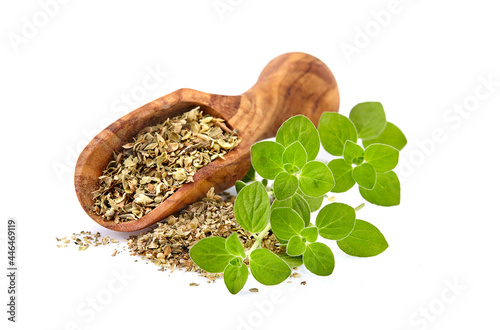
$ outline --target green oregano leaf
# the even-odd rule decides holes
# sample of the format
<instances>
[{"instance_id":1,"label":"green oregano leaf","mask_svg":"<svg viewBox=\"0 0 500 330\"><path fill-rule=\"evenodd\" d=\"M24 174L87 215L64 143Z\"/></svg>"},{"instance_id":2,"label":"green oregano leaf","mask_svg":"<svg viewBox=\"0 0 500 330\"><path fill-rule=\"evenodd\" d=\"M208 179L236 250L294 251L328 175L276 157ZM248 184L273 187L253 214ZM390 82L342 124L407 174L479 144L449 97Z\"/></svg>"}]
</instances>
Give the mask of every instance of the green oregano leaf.
<instances>
[{"instance_id":1,"label":"green oregano leaf","mask_svg":"<svg viewBox=\"0 0 500 330\"><path fill-rule=\"evenodd\" d=\"M310 215L311 211L309 205L306 200L302 195L296 193L292 197L285 200L275 200L272 205L272 209L280 207L287 207L292 209L296 211L303 220L306 226L310 224Z\"/></svg>"},{"instance_id":2,"label":"green oregano leaf","mask_svg":"<svg viewBox=\"0 0 500 330\"><path fill-rule=\"evenodd\" d=\"M310 227L307 227L303 229L300 233L300 236L304 237L309 243L314 242L317 240L318 236L318 228L314 226Z\"/></svg>"},{"instance_id":3,"label":"green oregano leaf","mask_svg":"<svg viewBox=\"0 0 500 330\"><path fill-rule=\"evenodd\" d=\"M308 159L307 153L305 149L299 141L296 141L286 147L282 157L284 164L290 164L295 166L300 169L305 165Z\"/></svg>"},{"instance_id":4,"label":"green oregano leaf","mask_svg":"<svg viewBox=\"0 0 500 330\"><path fill-rule=\"evenodd\" d=\"M291 197L291 208L297 212L300 216L304 222L306 226L309 225L310 221L310 216L311 210L306 200L303 196L299 194L296 194Z\"/></svg>"},{"instance_id":5,"label":"green oregano leaf","mask_svg":"<svg viewBox=\"0 0 500 330\"><path fill-rule=\"evenodd\" d=\"M355 225L356 215L354 208L348 205L341 203L331 203L322 208L319 212L316 219L316 224L320 236L327 239L334 240L340 240L348 236L352 231Z\"/></svg>"},{"instance_id":6,"label":"green oregano leaf","mask_svg":"<svg viewBox=\"0 0 500 330\"><path fill-rule=\"evenodd\" d=\"M386 126L387 121L386 120L385 112L381 103L377 102L364 102L356 105L351 111L349 115L350 120L353 122L361 139L374 139L382 133Z\"/></svg>"},{"instance_id":7,"label":"green oregano leaf","mask_svg":"<svg viewBox=\"0 0 500 330\"><path fill-rule=\"evenodd\" d=\"M335 264L334 256L331 250L328 246L323 243L319 242L315 242L307 245L305 253L303 254L303 258L304 264L308 270L317 275L322 276L327 276L332 274Z\"/></svg>"},{"instance_id":8,"label":"green oregano leaf","mask_svg":"<svg viewBox=\"0 0 500 330\"><path fill-rule=\"evenodd\" d=\"M383 144L375 143L367 147L365 151L365 161L369 164L373 166L378 173L384 173L389 171L395 168L398 163L399 157L399 151L395 148L391 146Z\"/></svg>"},{"instance_id":9,"label":"green oregano leaf","mask_svg":"<svg viewBox=\"0 0 500 330\"><path fill-rule=\"evenodd\" d=\"M352 188L356 183L352 175L353 169L352 165L347 163L344 159L335 159L331 161L327 165L330 169L334 177L335 183L335 187L330 191L337 193L345 192Z\"/></svg>"},{"instance_id":10,"label":"green oregano leaf","mask_svg":"<svg viewBox=\"0 0 500 330\"><path fill-rule=\"evenodd\" d=\"M287 263L290 268L293 268L301 266L303 263L303 261L302 256L291 256L285 253L278 253L277 255L283 260Z\"/></svg>"},{"instance_id":11,"label":"green oregano leaf","mask_svg":"<svg viewBox=\"0 0 500 330\"><path fill-rule=\"evenodd\" d=\"M304 222L297 212L290 208L274 208L271 213L271 217L270 220L272 229L275 235L281 239L285 240L289 240L293 235L298 235L305 226Z\"/></svg>"},{"instance_id":12,"label":"green oregano leaf","mask_svg":"<svg viewBox=\"0 0 500 330\"><path fill-rule=\"evenodd\" d=\"M259 282L265 285L276 285L286 280L291 275L291 269L285 261L269 250L261 248L259 248L251 252L249 260L250 270L254 278Z\"/></svg>"},{"instance_id":13,"label":"green oregano leaf","mask_svg":"<svg viewBox=\"0 0 500 330\"><path fill-rule=\"evenodd\" d=\"M377 174L375 168L371 165L367 163L364 163L359 166L354 167L352 175L354 179L361 187L369 190L374 188L377 180Z\"/></svg>"},{"instance_id":14,"label":"green oregano leaf","mask_svg":"<svg viewBox=\"0 0 500 330\"><path fill-rule=\"evenodd\" d=\"M251 233L256 233L264 230L268 222L270 214L270 206L269 197L265 188L261 182L254 182L241 189L241 190L237 196L234 205L234 212L236 220L243 229Z\"/></svg>"},{"instance_id":15,"label":"green oregano leaf","mask_svg":"<svg viewBox=\"0 0 500 330\"><path fill-rule=\"evenodd\" d=\"M253 182L251 181L256 181L255 172L255 170L251 164L250 167L246 174L241 181L243 181L244 183Z\"/></svg>"},{"instance_id":16,"label":"green oregano leaf","mask_svg":"<svg viewBox=\"0 0 500 330\"><path fill-rule=\"evenodd\" d=\"M401 151L407 143L407 139L401 130L395 125L387 121L387 124L383 132L377 137L373 139L363 139L363 145L365 148L372 144L377 143L386 144L392 146L397 149Z\"/></svg>"},{"instance_id":17,"label":"green oregano leaf","mask_svg":"<svg viewBox=\"0 0 500 330\"><path fill-rule=\"evenodd\" d=\"M193 246L191 248L189 252L190 258L202 269L210 273L218 273L223 272L229 261L235 257L226 250L226 239L220 237L214 236L212 237L205 238L199 241Z\"/></svg>"},{"instance_id":18,"label":"green oregano leaf","mask_svg":"<svg viewBox=\"0 0 500 330\"><path fill-rule=\"evenodd\" d=\"M231 260L224 270L224 282L227 288L231 294L237 294L244 286L248 279L249 271L247 265L243 263L242 259L238 257Z\"/></svg>"},{"instance_id":19,"label":"green oregano leaf","mask_svg":"<svg viewBox=\"0 0 500 330\"><path fill-rule=\"evenodd\" d=\"M318 127L321 143L326 151L331 154L337 156L342 156L345 142L348 140L357 141L358 137L356 129L354 125L349 118L337 113L331 112L326 112L321 115Z\"/></svg>"},{"instance_id":20,"label":"green oregano leaf","mask_svg":"<svg viewBox=\"0 0 500 330\"><path fill-rule=\"evenodd\" d=\"M377 181L374 188L370 190L364 188L360 186L359 189L361 196L367 201L373 204L384 206L392 206L399 205L400 201L400 184L399 180L397 176L393 171L389 171L389 172L377 175Z\"/></svg>"},{"instance_id":21,"label":"green oregano leaf","mask_svg":"<svg viewBox=\"0 0 500 330\"><path fill-rule=\"evenodd\" d=\"M227 238L225 243L227 251L235 256L237 256L246 257L245 252L245 250L243 245L239 239L237 233L233 233Z\"/></svg>"},{"instance_id":22,"label":"green oregano leaf","mask_svg":"<svg viewBox=\"0 0 500 330\"><path fill-rule=\"evenodd\" d=\"M303 193L312 197L318 197L323 195L328 192L333 188L335 184L334 179L332 173L325 163L317 161L309 161L303 168L300 174L299 179L299 187Z\"/></svg>"},{"instance_id":23,"label":"green oregano leaf","mask_svg":"<svg viewBox=\"0 0 500 330\"><path fill-rule=\"evenodd\" d=\"M276 176L274 184L274 191L275 197L279 200L283 200L288 198L294 195L298 188L299 182L296 176L283 172Z\"/></svg>"},{"instance_id":24,"label":"green oregano leaf","mask_svg":"<svg viewBox=\"0 0 500 330\"><path fill-rule=\"evenodd\" d=\"M271 210L272 210L276 208L292 208L292 202L291 198L287 198L289 199L280 200L276 199L274 200L272 205L271 206ZM299 215L301 214L298 211Z\"/></svg>"},{"instance_id":25,"label":"green oregano leaf","mask_svg":"<svg viewBox=\"0 0 500 330\"><path fill-rule=\"evenodd\" d=\"M282 156L285 149L282 145L273 141L262 141L254 144L251 148L251 160L256 172L261 176L267 179L274 180L277 175L283 171L283 167Z\"/></svg>"},{"instance_id":26,"label":"green oregano leaf","mask_svg":"<svg viewBox=\"0 0 500 330\"><path fill-rule=\"evenodd\" d=\"M300 235L294 235L296 236L292 236L288 242L286 252L291 256L297 256L301 255L305 252L306 248L306 239L299 236Z\"/></svg>"},{"instance_id":27,"label":"green oregano leaf","mask_svg":"<svg viewBox=\"0 0 500 330\"><path fill-rule=\"evenodd\" d=\"M343 157L346 162L350 164L354 164L359 165L363 163L364 159L364 152L363 148L353 141L347 140L344 146Z\"/></svg>"},{"instance_id":28,"label":"green oregano leaf","mask_svg":"<svg viewBox=\"0 0 500 330\"><path fill-rule=\"evenodd\" d=\"M238 193L240 192L242 188L246 186L246 183L242 181L239 180L235 182L235 184L236 192Z\"/></svg>"},{"instance_id":29,"label":"green oregano leaf","mask_svg":"<svg viewBox=\"0 0 500 330\"><path fill-rule=\"evenodd\" d=\"M320 141L317 129L308 117L301 115L296 116L292 117L283 123L277 132L276 141L286 147L297 141L301 143L301 144L307 152L307 160L312 160L316 158L320 148Z\"/></svg>"},{"instance_id":30,"label":"green oregano leaf","mask_svg":"<svg viewBox=\"0 0 500 330\"><path fill-rule=\"evenodd\" d=\"M385 238L377 228L368 222L358 219L352 232L347 238L337 241L339 248L347 254L352 256L363 257L369 257L378 255L387 249L388 244Z\"/></svg>"},{"instance_id":31,"label":"green oregano leaf","mask_svg":"<svg viewBox=\"0 0 500 330\"><path fill-rule=\"evenodd\" d=\"M300 190L300 184L299 187L298 194L300 194L307 202L309 206L310 210L310 212L314 212L318 210L321 206L326 195L322 195L317 197L312 197L305 194Z\"/></svg>"}]
</instances>

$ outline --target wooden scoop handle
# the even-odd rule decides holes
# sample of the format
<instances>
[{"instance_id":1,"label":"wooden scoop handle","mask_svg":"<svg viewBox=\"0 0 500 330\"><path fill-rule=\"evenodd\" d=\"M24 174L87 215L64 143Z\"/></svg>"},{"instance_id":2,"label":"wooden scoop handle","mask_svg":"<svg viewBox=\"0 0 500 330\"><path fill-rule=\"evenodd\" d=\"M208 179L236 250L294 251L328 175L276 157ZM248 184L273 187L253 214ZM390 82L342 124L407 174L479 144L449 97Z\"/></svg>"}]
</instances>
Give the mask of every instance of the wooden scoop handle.
<instances>
[{"instance_id":1,"label":"wooden scoop handle","mask_svg":"<svg viewBox=\"0 0 500 330\"><path fill-rule=\"evenodd\" d=\"M339 97L336 81L332 73L325 64L313 56L302 53L288 53L274 59L263 70L256 84L246 92L238 96L226 96L205 93L190 89L181 89L166 95L139 108L120 118L97 135L80 154L75 170L75 190L81 205L87 214L100 225L112 230L130 232L144 228L161 220L205 196L208 190L213 186L219 192L228 188L244 176L250 166L250 147L257 141L274 136L282 122L295 115L302 114L309 117L316 126L321 115L324 111L338 111ZM94 203L91 193L99 188L99 177L113 156L113 152L120 150L121 146L129 142L142 128L160 123L189 109L199 105L203 111L225 119L230 127L237 130L242 142L222 159L217 160L198 170L194 177L194 182L185 184L152 211L137 220L117 223L105 220L94 212Z\"/></svg>"},{"instance_id":2,"label":"wooden scoop handle","mask_svg":"<svg viewBox=\"0 0 500 330\"><path fill-rule=\"evenodd\" d=\"M243 99L249 100L254 104L253 111L255 116L259 117L259 129L253 130L254 134L259 131L258 140L273 137L282 123L292 116L300 114L307 116L316 126L322 113L326 111L332 111L337 112L339 108L339 95L337 83L331 71L322 61L308 54L295 52L282 55L272 60L263 70L256 84L242 95Z\"/></svg>"}]
</instances>

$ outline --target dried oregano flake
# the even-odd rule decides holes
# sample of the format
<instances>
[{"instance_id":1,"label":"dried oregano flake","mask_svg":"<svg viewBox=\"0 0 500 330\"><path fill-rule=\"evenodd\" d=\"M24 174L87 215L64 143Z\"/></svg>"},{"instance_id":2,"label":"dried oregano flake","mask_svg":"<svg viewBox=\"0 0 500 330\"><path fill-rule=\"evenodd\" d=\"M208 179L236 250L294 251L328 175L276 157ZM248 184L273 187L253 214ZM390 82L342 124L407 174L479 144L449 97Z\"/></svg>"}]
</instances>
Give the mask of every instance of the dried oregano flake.
<instances>
[{"instance_id":1,"label":"dried oregano flake","mask_svg":"<svg viewBox=\"0 0 500 330\"><path fill-rule=\"evenodd\" d=\"M122 150L115 153L99 180L100 188L92 193L95 203L94 212L108 220L120 222L138 219L151 211L158 205L175 192L182 184L192 182L196 171L217 158L221 158L238 145L239 141L235 131L231 131L226 125L223 120L204 113L198 107L175 117L170 118L161 124L144 128L134 137L133 141L124 145Z\"/></svg>"},{"instance_id":2,"label":"dried oregano flake","mask_svg":"<svg viewBox=\"0 0 500 330\"><path fill-rule=\"evenodd\" d=\"M89 231L82 231L79 233L73 233L69 238L66 236L62 238L56 238L57 242L62 243L57 245L57 248L66 247L72 242L78 246L79 251L84 251L90 246L97 246L106 245L114 243L119 243L119 241L108 236L103 236L97 231L94 235Z\"/></svg>"}]
</instances>

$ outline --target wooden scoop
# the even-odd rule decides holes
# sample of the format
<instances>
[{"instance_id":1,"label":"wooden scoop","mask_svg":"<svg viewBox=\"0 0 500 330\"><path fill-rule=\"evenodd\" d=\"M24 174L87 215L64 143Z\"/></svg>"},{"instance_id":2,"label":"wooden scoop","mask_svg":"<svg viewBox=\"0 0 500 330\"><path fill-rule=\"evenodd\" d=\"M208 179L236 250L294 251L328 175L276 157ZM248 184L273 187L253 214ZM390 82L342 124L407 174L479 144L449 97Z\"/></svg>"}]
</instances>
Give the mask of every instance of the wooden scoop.
<instances>
[{"instance_id":1,"label":"wooden scoop","mask_svg":"<svg viewBox=\"0 0 500 330\"><path fill-rule=\"evenodd\" d=\"M256 84L246 92L238 96L230 96L210 94L190 89L181 89L157 99L129 113L116 121L93 138L79 156L75 171L75 190L81 205L87 214L100 225L112 230L126 232L139 230L159 221L204 197L211 187L215 187L216 192L220 192L230 187L245 175L250 166L250 147L257 141L275 136L278 129L283 122L294 115L301 114L309 117L316 126L321 115L325 111L339 111L339 95L336 80L327 66L315 57L302 53L287 53L272 60L263 70ZM241 143L221 159L216 160L195 172L194 182L185 184L153 210L139 219L118 223L106 220L95 213L92 192L99 188L99 178L113 155L113 151L118 151L136 135L142 128L164 122L167 118L176 116L199 105L203 111L217 117L223 118L231 129L237 129Z\"/></svg>"}]
</instances>

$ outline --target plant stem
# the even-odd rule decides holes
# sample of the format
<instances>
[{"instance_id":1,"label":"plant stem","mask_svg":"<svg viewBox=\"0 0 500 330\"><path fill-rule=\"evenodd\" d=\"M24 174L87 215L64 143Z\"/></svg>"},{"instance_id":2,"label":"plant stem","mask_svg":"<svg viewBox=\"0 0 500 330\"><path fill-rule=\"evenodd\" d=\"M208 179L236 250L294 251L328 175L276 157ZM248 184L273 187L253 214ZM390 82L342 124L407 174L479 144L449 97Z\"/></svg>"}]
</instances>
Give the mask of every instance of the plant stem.
<instances>
[{"instance_id":1,"label":"plant stem","mask_svg":"<svg viewBox=\"0 0 500 330\"><path fill-rule=\"evenodd\" d=\"M365 205L365 203L361 203L363 204L358 205L355 209L356 212L362 209Z\"/></svg>"},{"instance_id":2,"label":"plant stem","mask_svg":"<svg viewBox=\"0 0 500 330\"><path fill-rule=\"evenodd\" d=\"M259 233L259 235L255 238L255 242L254 243L251 247L246 253L247 256L249 256L252 251L258 248L261 244L262 239L265 237L271 228L271 226L270 222L269 222L263 231Z\"/></svg>"}]
</instances>

